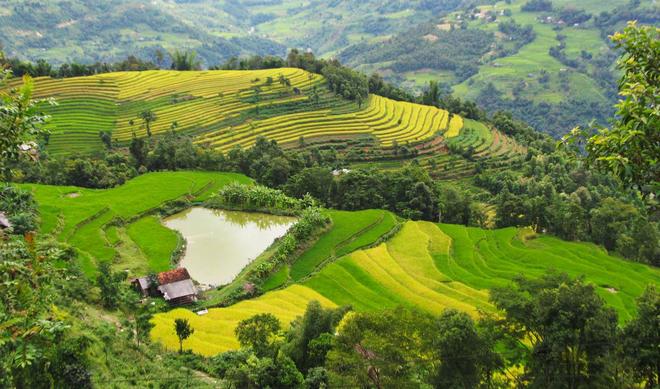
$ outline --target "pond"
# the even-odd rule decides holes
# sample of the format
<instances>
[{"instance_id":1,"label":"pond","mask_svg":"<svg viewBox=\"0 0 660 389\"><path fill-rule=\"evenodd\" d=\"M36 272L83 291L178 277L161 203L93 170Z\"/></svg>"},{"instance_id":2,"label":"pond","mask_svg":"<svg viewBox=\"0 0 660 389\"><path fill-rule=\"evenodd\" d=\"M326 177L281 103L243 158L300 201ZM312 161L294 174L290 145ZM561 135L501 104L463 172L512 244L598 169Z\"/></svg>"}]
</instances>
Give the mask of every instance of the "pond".
<instances>
[{"instance_id":1,"label":"pond","mask_svg":"<svg viewBox=\"0 0 660 389\"><path fill-rule=\"evenodd\" d=\"M292 217L280 216L258 213L253 213L210 209L198 207L193 207L183 212L164 219L164 223L167 227L179 231L187 241L187 246L180 265L187 268L192 278L203 284L216 286L229 283L237 276L244 267L258 256L278 238L284 235L287 231L297 220Z\"/></svg>"}]
</instances>

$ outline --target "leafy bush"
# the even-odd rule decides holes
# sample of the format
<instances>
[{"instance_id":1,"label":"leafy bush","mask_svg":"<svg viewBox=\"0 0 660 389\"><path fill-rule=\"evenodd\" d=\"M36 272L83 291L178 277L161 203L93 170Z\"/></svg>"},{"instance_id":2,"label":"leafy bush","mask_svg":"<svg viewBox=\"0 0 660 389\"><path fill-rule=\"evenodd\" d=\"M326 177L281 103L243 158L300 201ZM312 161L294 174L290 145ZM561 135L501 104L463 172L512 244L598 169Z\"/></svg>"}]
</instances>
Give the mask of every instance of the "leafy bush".
<instances>
[{"instance_id":1,"label":"leafy bush","mask_svg":"<svg viewBox=\"0 0 660 389\"><path fill-rule=\"evenodd\" d=\"M12 226L12 232L15 234L24 234L27 232L36 230L38 222L37 209L37 205L30 192L10 185L5 185L0 188L0 211L6 215Z\"/></svg>"},{"instance_id":2,"label":"leafy bush","mask_svg":"<svg viewBox=\"0 0 660 389\"><path fill-rule=\"evenodd\" d=\"M292 198L288 196L281 191L262 186L257 186L238 184L234 183L223 187L216 196L212 197L207 203L208 206L215 207L223 207L239 208L243 210L266 210L279 213L296 214L307 208L316 206L315 200L309 196L305 196L301 199Z\"/></svg>"}]
</instances>

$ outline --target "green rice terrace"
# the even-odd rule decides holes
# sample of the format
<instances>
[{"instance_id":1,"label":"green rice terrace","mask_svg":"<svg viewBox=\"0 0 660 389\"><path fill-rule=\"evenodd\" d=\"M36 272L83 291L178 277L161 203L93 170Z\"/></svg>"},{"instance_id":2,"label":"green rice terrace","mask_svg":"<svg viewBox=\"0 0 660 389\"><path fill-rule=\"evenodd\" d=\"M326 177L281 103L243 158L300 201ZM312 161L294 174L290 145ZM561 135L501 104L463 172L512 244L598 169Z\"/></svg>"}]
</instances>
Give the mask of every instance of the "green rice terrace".
<instances>
[{"instance_id":1,"label":"green rice terrace","mask_svg":"<svg viewBox=\"0 0 660 389\"><path fill-rule=\"evenodd\" d=\"M47 148L52 155L94 151L103 148L99 133L107 130L115 143L126 144L132 137L159 136L170 130L180 131L193 137L195 143L225 152L236 146L250 147L259 136L276 140L286 148L307 146L332 147L357 164L377 162L385 168L402 166L399 161L419 157L420 163L439 176L452 178L470 175L477 161L505 164L525 152L524 148L497 130L434 107L397 101L374 95L360 105L335 94L328 89L322 76L291 68L249 71L156 71L108 73L91 76L60 79L42 77L35 80L37 98L55 98L57 106L43 105L44 111L52 116L48 126L51 131ZM470 158L449 151L452 144L459 150L469 150ZM399 152L400 145L414 148L414 154L404 155ZM152 112L155 118L147 123L140 115L145 112Z\"/></svg>"},{"instance_id":2,"label":"green rice terrace","mask_svg":"<svg viewBox=\"0 0 660 389\"><path fill-rule=\"evenodd\" d=\"M152 338L169 348L177 349L178 341L172 329L175 318L187 318L195 331L185 346L202 355L212 355L239 347L233 331L239 321L258 313L271 312L286 325L303 313L309 301L318 300L324 306L350 305L357 311L372 311L399 306L415 307L433 313L439 313L447 308L455 308L476 316L479 311L496 312L489 300L489 289L509 284L515 275L539 276L549 269L565 272L574 277L584 275L588 281L594 283L600 296L618 312L621 321L628 321L635 313L634 302L647 284L660 282L660 272L655 268L621 259L592 244L569 242L517 228L491 230L419 221L405 221L384 210L344 211L325 210L332 221L331 226L293 260L276 269L261 285L264 295L219 308L218 304L235 289L243 286L250 264L230 284L205 291L197 305L208 308L208 314L201 316L190 310L180 308L156 315L153 320ZM250 183L248 178L235 174L195 172L147 173L115 189L101 190L39 185L23 185L33 191L40 206L42 231L52 233L77 248L84 272L92 278L99 262L111 260L115 268L125 270L132 276L174 268L173 254L182 244L178 234L163 225L158 212L178 201L199 202L209 198L223 186L233 182ZM272 254L274 247L270 247L255 260Z\"/></svg>"}]
</instances>

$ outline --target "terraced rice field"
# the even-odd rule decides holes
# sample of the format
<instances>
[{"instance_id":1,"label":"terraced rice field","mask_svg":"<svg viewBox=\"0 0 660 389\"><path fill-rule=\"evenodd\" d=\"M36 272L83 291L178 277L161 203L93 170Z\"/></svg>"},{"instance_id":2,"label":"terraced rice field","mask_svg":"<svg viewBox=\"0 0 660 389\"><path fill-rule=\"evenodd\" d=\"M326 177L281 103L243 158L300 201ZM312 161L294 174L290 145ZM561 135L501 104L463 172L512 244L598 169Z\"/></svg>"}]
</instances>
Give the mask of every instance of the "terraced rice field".
<instances>
[{"instance_id":1,"label":"terraced rice field","mask_svg":"<svg viewBox=\"0 0 660 389\"><path fill-rule=\"evenodd\" d=\"M124 185L109 190L97 190L74 187L27 184L21 185L33 192L36 200L39 204L42 232L54 234L59 240L69 243L78 250L81 268L88 276L93 277L98 261L115 261L118 268L129 270L132 275L138 272L164 270L169 267L169 256L176 245L176 237L167 228L154 229L153 220L141 219L126 228L114 226L118 220L131 221L151 212L165 202L185 197L193 199L203 199L216 192L220 187L232 182L251 183L250 179L242 175L229 173L191 172L163 172L146 174L129 181ZM167 258L162 258L163 253L167 253ZM167 247L159 247L160 243Z\"/></svg>"},{"instance_id":2,"label":"terraced rice field","mask_svg":"<svg viewBox=\"0 0 660 389\"><path fill-rule=\"evenodd\" d=\"M207 356L212 356L225 351L238 348L239 344L234 335L234 329L240 321L262 312L269 312L275 315L285 327L294 319L303 314L308 303L313 300L317 300L325 307L335 307L335 304L313 290L302 285L294 285L287 289L272 292L255 299L242 301L230 307L211 309L208 314L200 316L195 313L185 309L177 309L155 316L153 320L155 326L151 332L152 339L161 343L168 349L178 350L179 345L177 336L172 334L175 318L186 318L195 330L194 334L184 342L184 349L190 349L199 354Z\"/></svg>"},{"instance_id":3,"label":"terraced rice field","mask_svg":"<svg viewBox=\"0 0 660 389\"><path fill-rule=\"evenodd\" d=\"M462 129L464 124L463 119L463 118L457 115L453 115L450 121L448 130L444 133L445 138L452 138L457 136L460 134L460 130Z\"/></svg>"},{"instance_id":4,"label":"terraced rice field","mask_svg":"<svg viewBox=\"0 0 660 389\"><path fill-rule=\"evenodd\" d=\"M298 281L307 276L328 260L334 257L340 257L366 245L371 244L393 229L397 223L396 216L387 211L380 210L352 211L330 211L329 214L333 222L333 228L322 236L312 248L307 251L291 266L290 274L291 280Z\"/></svg>"},{"instance_id":5,"label":"terraced rice field","mask_svg":"<svg viewBox=\"0 0 660 389\"><path fill-rule=\"evenodd\" d=\"M401 144L417 142L431 137L440 132L448 130L449 112L432 107L404 102L399 102L372 94L366 108L357 112L337 114L329 109L278 116L269 119L251 121L242 125L209 133L200 137L198 142L206 143L225 151L237 144L248 146L253 144L257 136L264 136L271 139L275 139L282 143L297 141L301 136L305 138L367 134L373 135L385 147L393 146L394 141Z\"/></svg>"},{"instance_id":6,"label":"terraced rice field","mask_svg":"<svg viewBox=\"0 0 660 389\"><path fill-rule=\"evenodd\" d=\"M423 140L450 128L453 133L460 130L460 117L455 117L450 126L448 112L436 108L396 101L373 95L361 109L354 103L336 96L328 90L322 76L291 68L247 71L156 71L108 73L85 77L58 79L44 77L35 79L35 97L53 97L59 106L43 106L44 111L53 117L48 127L52 132L47 149L54 154L94 151L103 148L99 135L99 131L110 131L114 141L126 143L135 134L140 137L147 136L146 125L139 116L141 112L152 111L157 119L150 124L151 132L155 137L173 128L196 136L196 142L226 151L237 145L247 147L253 144L257 136L264 136L282 143L293 142L301 138L356 136L362 134L372 134L385 148L396 142L401 144ZM312 102L312 91L315 86L320 98ZM279 81L282 77L289 81L290 85Z\"/></svg>"},{"instance_id":7,"label":"terraced rice field","mask_svg":"<svg viewBox=\"0 0 660 389\"><path fill-rule=\"evenodd\" d=\"M242 302L228 308L211 309L208 315L199 318L185 310L177 310L156 316L152 337L173 349L177 345L172 323L176 317L188 317L193 327L199 326L200 330L188 345L194 352L207 355L236 348L237 344L232 334L238 320L257 313L273 312L285 323L303 311L306 303L316 295L326 305L352 305L357 311L375 311L402 305L437 313L447 308L456 308L477 316L479 310L492 312L495 308L488 302L489 288L510 284L512 278L520 274L535 278L551 268L575 276L584 275L588 281L595 284L600 295L617 310L621 321L629 320L634 314L634 299L641 294L647 284L660 282L660 271L638 263L629 262L609 255L601 249L591 244L567 242L548 236L536 236L523 229L486 230L425 222L407 222L392 239L373 248L355 251L336 260L300 283L268 293L256 300Z\"/></svg>"},{"instance_id":8,"label":"terraced rice field","mask_svg":"<svg viewBox=\"0 0 660 389\"><path fill-rule=\"evenodd\" d=\"M429 167L433 174L445 178L459 178L473 174L477 161L488 164L492 169L500 165L508 166L513 159L525 155L527 150L513 139L493 128L489 128L482 123L458 117L456 120L460 122L460 130L455 130L459 124L451 122L449 130L444 134L447 144L457 146L462 150L471 150L473 160L471 161L457 154L442 153L428 154L421 157L419 162L424 166ZM451 124L456 125L453 129Z\"/></svg>"}]
</instances>

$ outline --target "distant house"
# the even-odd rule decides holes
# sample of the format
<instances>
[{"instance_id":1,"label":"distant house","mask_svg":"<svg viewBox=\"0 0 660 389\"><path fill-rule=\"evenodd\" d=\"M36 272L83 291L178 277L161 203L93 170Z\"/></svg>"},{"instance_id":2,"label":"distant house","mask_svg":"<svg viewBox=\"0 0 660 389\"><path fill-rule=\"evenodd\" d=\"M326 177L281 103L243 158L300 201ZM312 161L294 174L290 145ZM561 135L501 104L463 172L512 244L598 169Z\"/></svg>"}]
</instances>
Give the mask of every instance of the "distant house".
<instances>
[{"instance_id":1,"label":"distant house","mask_svg":"<svg viewBox=\"0 0 660 389\"><path fill-rule=\"evenodd\" d=\"M197 301L197 290L186 268L179 268L169 271L160 273L153 277L147 276L134 279L130 282L136 290L144 296L159 297L163 297L170 305L175 306L189 304Z\"/></svg>"},{"instance_id":2,"label":"distant house","mask_svg":"<svg viewBox=\"0 0 660 389\"><path fill-rule=\"evenodd\" d=\"M7 229L12 227L11 223L7 217L4 213L0 212L0 230L2 230Z\"/></svg>"}]
</instances>

